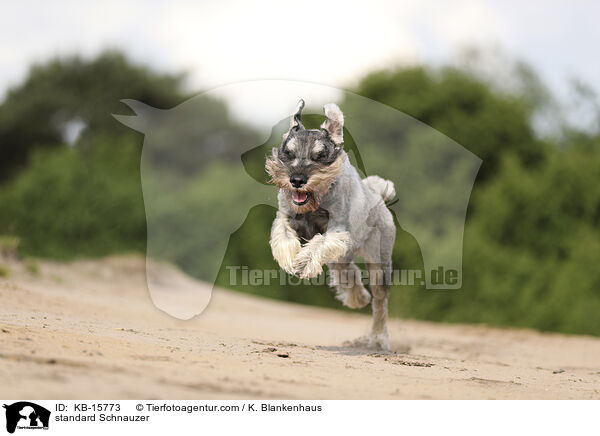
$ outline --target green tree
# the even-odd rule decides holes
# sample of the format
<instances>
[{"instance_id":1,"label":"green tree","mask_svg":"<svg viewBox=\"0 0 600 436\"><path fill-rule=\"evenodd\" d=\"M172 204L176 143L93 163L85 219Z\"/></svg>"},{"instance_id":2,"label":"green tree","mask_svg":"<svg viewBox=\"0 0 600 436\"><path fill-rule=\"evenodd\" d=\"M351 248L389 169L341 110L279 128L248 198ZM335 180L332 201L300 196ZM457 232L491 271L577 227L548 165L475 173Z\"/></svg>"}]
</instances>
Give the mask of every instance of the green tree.
<instances>
[{"instance_id":1,"label":"green tree","mask_svg":"<svg viewBox=\"0 0 600 436\"><path fill-rule=\"evenodd\" d=\"M488 180L498 171L500 156L513 152L525 165L534 165L544 158L545 144L537 138L531 124L532 117L539 103L527 95L510 93L496 89L490 84L466 71L448 67L437 70L425 67L412 67L393 70L384 70L370 73L360 81L354 90L358 94L383 103L402 111L445 134L484 160L478 175L478 183ZM395 126L383 125L380 136L384 138L393 136L397 139L403 135L402 131L394 131ZM369 118L369 114L364 114L364 119L360 121L366 124L378 121ZM534 80L531 76L527 76L528 81Z\"/></svg>"},{"instance_id":2,"label":"green tree","mask_svg":"<svg viewBox=\"0 0 600 436\"><path fill-rule=\"evenodd\" d=\"M52 148L63 147L80 130L79 144L92 143L97 136L116 137L134 133L115 121L110 114L123 112L123 106L119 101L124 98L140 100L153 107L168 108L181 102L186 97L182 90L183 75L159 74L144 66L134 65L120 52L108 51L91 60L75 56L53 59L46 63L33 66L22 84L10 90L0 108L0 182L14 175L25 166L32 151L39 148Z\"/></svg>"}]
</instances>

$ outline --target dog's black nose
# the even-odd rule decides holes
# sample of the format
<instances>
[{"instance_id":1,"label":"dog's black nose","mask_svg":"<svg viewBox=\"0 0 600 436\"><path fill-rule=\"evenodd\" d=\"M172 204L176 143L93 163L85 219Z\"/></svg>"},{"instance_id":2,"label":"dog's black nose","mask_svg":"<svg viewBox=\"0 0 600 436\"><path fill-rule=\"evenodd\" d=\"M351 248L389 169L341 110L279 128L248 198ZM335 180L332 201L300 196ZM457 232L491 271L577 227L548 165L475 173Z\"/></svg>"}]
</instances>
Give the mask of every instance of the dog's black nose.
<instances>
[{"instance_id":1,"label":"dog's black nose","mask_svg":"<svg viewBox=\"0 0 600 436\"><path fill-rule=\"evenodd\" d=\"M307 180L306 176L302 175L292 175L290 178L290 183L291 183L293 187L298 188L306 184Z\"/></svg>"}]
</instances>

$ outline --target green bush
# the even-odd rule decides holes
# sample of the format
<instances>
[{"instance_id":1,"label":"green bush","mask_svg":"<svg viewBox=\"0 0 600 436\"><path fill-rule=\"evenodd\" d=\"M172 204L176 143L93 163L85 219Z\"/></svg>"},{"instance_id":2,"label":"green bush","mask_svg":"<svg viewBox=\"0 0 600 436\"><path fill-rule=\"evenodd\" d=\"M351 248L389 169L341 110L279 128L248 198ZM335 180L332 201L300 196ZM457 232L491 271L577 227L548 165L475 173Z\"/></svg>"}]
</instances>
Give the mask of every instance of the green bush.
<instances>
[{"instance_id":1,"label":"green bush","mask_svg":"<svg viewBox=\"0 0 600 436\"><path fill-rule=\"evenodd\" d=\"M463 289L454 291L431 291L397 288L392 297L393 310L398 315L450 322L470 322L519 326L572 333L600 334L600 318L596 315L600 309L600 271L594 266L600 257L600 188L595 182L600 174L600 153L574 148L564 151L555 151L549 155L545 164L535 170L526 169L514 158L504 160L499 175L472 198L477 207L466 225L463 259Z\"/></svg>"},{"instance_id":2,"label":"green bush","mask_svg":"<svg viewBox=\"0 0 600 436\"><path fill-rule=\"evenodd\" d=\"M66 148L50 151L43 150L35 153L29 165L11 183L3 185L0 191L0 226L2 232L21 236L20 251L22 255L67 259L79 256L98 256L120 251L132 251L143 252L145 248L145 217L139 178L140 147L133 143L110 140L103 141L99 140L93 146L84 148Z\"/></svg>"}]
</instances>

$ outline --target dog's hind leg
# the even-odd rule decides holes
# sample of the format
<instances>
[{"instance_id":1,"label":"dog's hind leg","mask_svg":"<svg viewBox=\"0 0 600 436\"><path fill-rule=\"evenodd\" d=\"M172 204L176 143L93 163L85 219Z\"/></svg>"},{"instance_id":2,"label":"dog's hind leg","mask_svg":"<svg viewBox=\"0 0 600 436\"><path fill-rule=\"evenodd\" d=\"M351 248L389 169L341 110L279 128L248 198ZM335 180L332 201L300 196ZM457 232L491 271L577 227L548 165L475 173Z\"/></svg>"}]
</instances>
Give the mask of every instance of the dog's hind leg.
<instances>
[{"instance_id":1,"label":"dog's hind leg","mask_svg":"<svg viewBox=\"0 0 600 436\"><path fill-rule=\"evenodd\" d=\"M388 304L391 276L391 262L386 264L374 263L368 263L369 275L369 283L372 295L372 308L373 316L371 330L369 334L344 343L345 346L360 347L389 351L390 350L389 337L387 330Z\"/></svg>"},{"instance_id":2,"label":"dog's hind leg","mask_svg":"<svg viewBox=\"0 0 600 436\"><path fill-rule=\"evenodd\" d=\"M386 350L390 349L388 332L387 331L388 303L392 273L392 254L395 236L395 226L390 212L382 205L380 212L378 223L359 251L365 259L369 273L369 284L372 296L372 302L373 320L371 330L368 335L347 343L349 345Z\"/></svg>"},{"instance_id":3,"label":"dog's hind leg","mask_svg":"<svg viewBox=\"0 0 600 436\"><path fill-rule=\"evenodd\" d=\"M371 331L368 337L368 347L375 348L386 350L390 349L388 332L387 331L388 305L392 269L391 262L382 264L369 264L369 269L370 285L373 296L372 304L373 320Z\"/></svg>"},{"instance_id":4,"label":"dog's hind leg","mask_svg":"<svg viewBox=\"0 0 600 436\"><path fill-rule=\"evenodd\" d=\"M355 309L361 308L367 305L371 300L371 296L362 283L361 271L352 261L341 263L328 263L331 279L330 286L334 287L336 291L336 298L342 302L347 307Z\"/></svg>"}]
</instances>

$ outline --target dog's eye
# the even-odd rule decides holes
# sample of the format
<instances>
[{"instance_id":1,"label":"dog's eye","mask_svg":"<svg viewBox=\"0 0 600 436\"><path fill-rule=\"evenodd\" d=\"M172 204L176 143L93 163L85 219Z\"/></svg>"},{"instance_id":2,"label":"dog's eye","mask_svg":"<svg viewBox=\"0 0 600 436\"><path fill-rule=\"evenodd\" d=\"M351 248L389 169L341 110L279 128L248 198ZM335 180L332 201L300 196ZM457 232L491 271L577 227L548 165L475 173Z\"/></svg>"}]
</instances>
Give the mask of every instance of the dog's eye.
<instances>
[{"instance_id":1,"label":"dog's eye","mask_svg":"<svg viewBox=\"0 0 600 436\"><path fill-rule=\"evenodd\" d=\"M326 150L324 149L315 154L314 160L321 160L326 158L327 154Z\"/></svg>"},{"instance_id":2,"label":"dog's eye","mask_svg":"<svg viewBox=\"0 0 600 436\"><path fill-rule=\"evenodd\" d=\"M292 159L294 156L293 152L289 149L289 148L285 147L281 149L284 157L289 158L287 159Z\"/></svg>"}]
</instances>

